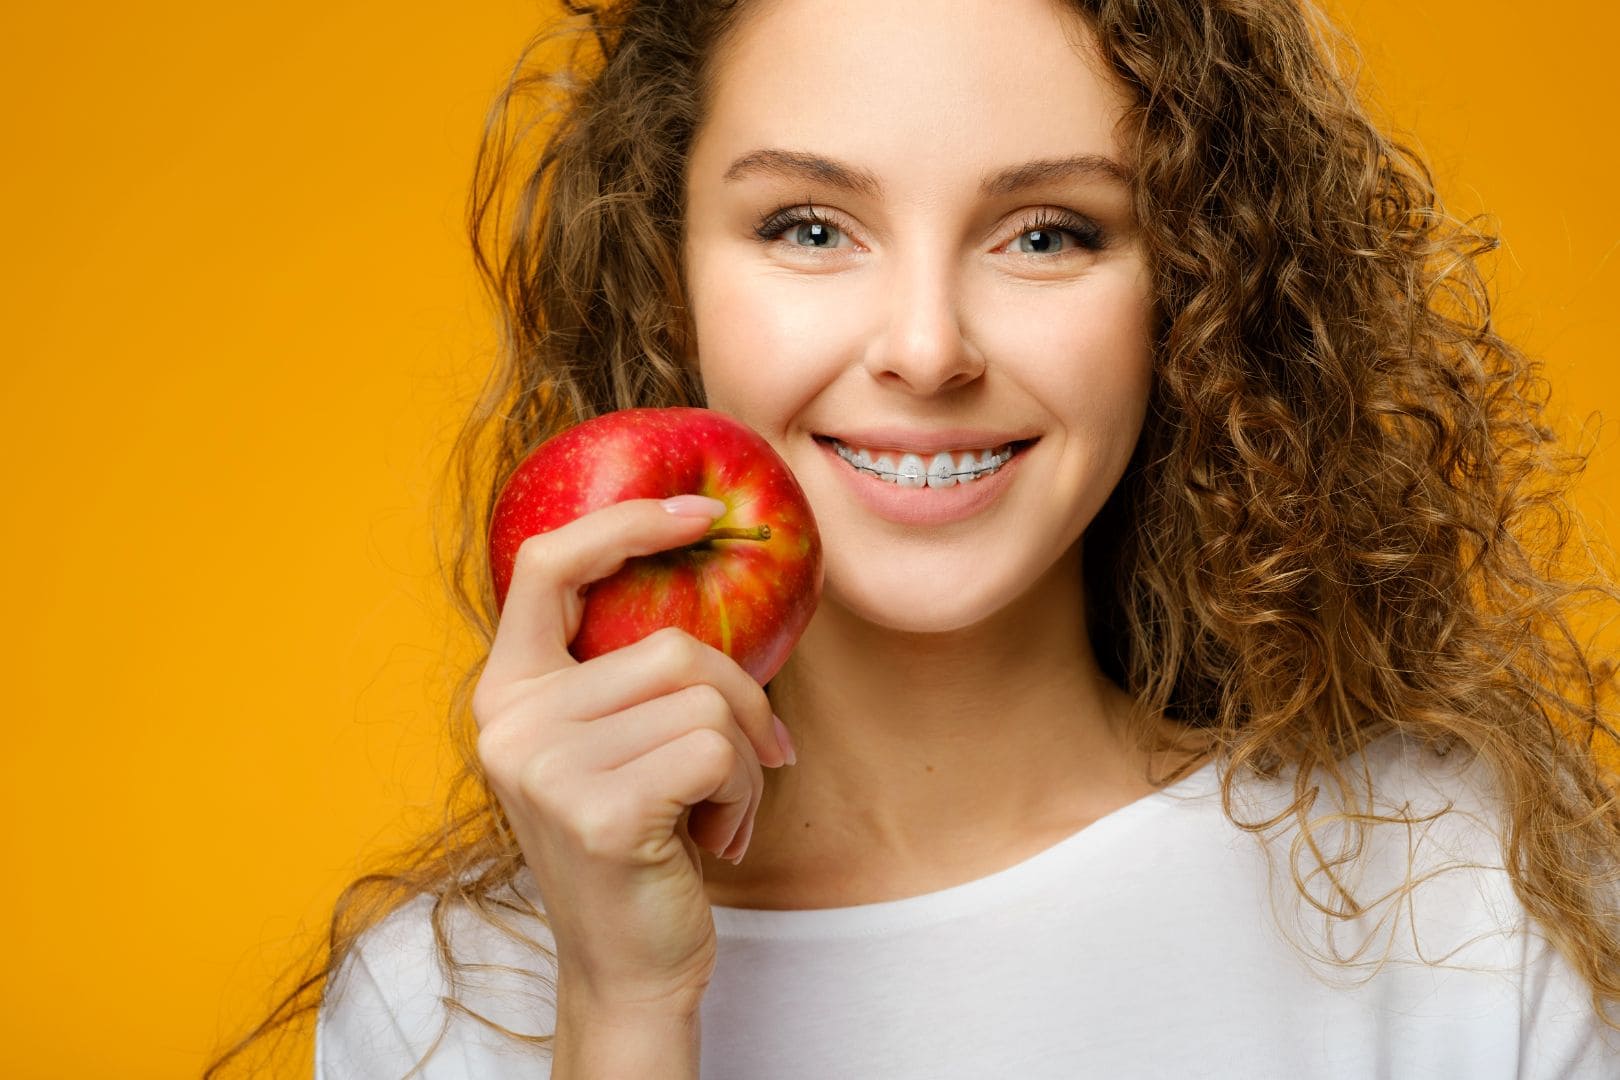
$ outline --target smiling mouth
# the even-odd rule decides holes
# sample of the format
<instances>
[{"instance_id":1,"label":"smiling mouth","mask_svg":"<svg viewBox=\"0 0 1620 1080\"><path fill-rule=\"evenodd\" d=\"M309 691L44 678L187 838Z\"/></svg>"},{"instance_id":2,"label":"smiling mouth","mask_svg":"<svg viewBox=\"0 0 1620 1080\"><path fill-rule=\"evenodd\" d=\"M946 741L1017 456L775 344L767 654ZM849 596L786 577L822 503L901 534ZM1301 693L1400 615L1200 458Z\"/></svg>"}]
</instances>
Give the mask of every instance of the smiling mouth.
<instances>
[{"instance_id":1,"label":"smiling mouth","mask_svg":"<svg viewBox=\"0 0 1620 1080\"><path fill-rule=\"evenodd\" d=\"M972 484L984 477L996 473L1016 456L1034 443L1036 439L1017 440L994 448L948 451L926 454L889 449L853 448L830 436L815 435L816 441L833 450L841 460L855 470L877 480L900 487L923 488L940 488Z\"/></svg>"}]
</instances>

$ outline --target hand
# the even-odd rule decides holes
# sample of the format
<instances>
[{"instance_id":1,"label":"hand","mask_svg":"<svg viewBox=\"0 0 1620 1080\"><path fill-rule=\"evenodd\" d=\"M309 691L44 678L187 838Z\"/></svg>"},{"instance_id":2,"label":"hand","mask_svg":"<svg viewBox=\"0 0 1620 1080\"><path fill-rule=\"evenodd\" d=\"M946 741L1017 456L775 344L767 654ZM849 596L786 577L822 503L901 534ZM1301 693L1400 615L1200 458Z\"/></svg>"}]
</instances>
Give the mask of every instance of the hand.
<instances>
[{"instance_id":1,"label":"hand","mask_svg":"<svg viewBox=\"0 0 1620 1080\"><path fill-rule=\"evenodd\" d=\"M615 573L627 559L693 543L707 531L712 518L672 515L656 500L635 498L593 512L522 543L492 649L472 699L480 760L534 876L557 946L560 979L579 1002L628 1011L666 1003L695 1011L714 969L716 940L697 847L735 858L746 845L763 788L761 766L786 764L764 690L730 657L677 628L666 628L610 653L577 663L566 649L581 625L584 585Z\"/></svg>"}]
</instances>

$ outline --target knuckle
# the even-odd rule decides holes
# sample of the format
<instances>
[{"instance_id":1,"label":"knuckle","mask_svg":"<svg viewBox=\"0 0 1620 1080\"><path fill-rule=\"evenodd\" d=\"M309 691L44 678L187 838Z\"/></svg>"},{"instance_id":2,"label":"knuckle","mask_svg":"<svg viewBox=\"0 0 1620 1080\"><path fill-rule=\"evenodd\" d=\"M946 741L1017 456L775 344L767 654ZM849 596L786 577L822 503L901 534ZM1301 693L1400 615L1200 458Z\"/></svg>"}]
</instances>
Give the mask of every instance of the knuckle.
<instances>
[{"instance_id":1,"label":"knuckle","mask_svg":"<svg viewBox=\"0 0 1620 1080\"><path fill-rule=\"evenodd\" d=\"M678 627L671 626L659 629L650 638L654 645L657 662L664 667L680 671L689 670L695 663L699 654L700 643L686 631Z\"/></svg>"},{"instance_id":2,"label":"knuckle","mask_svg":"<svg viewBox=\"0 0 1620 1080\"><path fill-rule=\"evenodd\" d=\"M510 725L492 725L479 732L475 746L478 760L486 775L493 781L504 783L515 776L513 745L514 735Z\"/></svg>"},{"instance_id":3,"label":"knuckle","mask_svg":"<svg viewBox=\"0 0 1620 1080\"><path fill-rule=\"evenodd\" d=\"M514 560L515 572L521 572L527 575L534 574L551 561L551 549L554 542L548 533L538 533L528 537L519 544Z\"/></svg>"},{"instance_id":4,"label":"knuckle","mask_svg":"<svg viewBox=\"0 0 1620 1080\"><path fill-rule=\"evenodd\" d=\"M569 830L573 843L581 853L587 857L601 859L623 854L631 848L630 827L633 817L631 811L618 800L611 797L598 797L584 802L576 809L569 822Z\"/></svg>"},{"instance_id":5,"label":"knuckle","mask_svg":"<svg viewBox=\"0 0 1620 1080\"><path fill-rule=\"evenodd\" d=\"M737 756L735 746L727 736L716 729L704 727L694 730L689 736L693 744L691 751L706 775L723 775L730 772Z\"/></svg>"},{"instance_id":6,"label":"knuckle","mask_svg":"<svg viewBox=\"0 0 1620 1080\"><path fill-rule=\"evenodd\" d=\"M486 726L479 731L475 745L477 758L487 774L494 774L498 763L504 758L499 749L503 738L496 727Z\"/></svg>"},{"instance_id":7,"label":"knuckle","mask_svg":"<svg viewBox=\"0 0 1620 1080\"><path fill-rule=\"evenodd\" d=\"M543 754L538 754L523 763L517 772L516 789L525 804L546 816L559 801L555 773L547 756Z\"/></svg>"},{"instance_id":8,"label":"knuckle","mask_svg":"<svg viewBox=\"0 0 1620 1080\"><path fill-rule=\"evenodd\" d=\"M469 707L476 724L482 734L492 726L496 714L495 689L482 679L475 688L470 698Z\"/></svg>"},{"instance_id":9,"label":"knuckle","mask_svg":"<svg viewBox=\"0 0 1620 1080\"><path fill-rule=\"evenodd\" d=\"M492 745L498 745L501 733L514 727L526 729L555 713L553 693L555 672L533 678L520 680L501 686L493 685L486 680L480 681L468 702L479 733L478 744L482 748L487 736Z\"/></svg>"},{"instance_id":10,"label":"knuckle","mask_svg":"<svg viewBox=\"0 0 1620 1080\"><path fill-rule=\"evenodd\" d=\"M684 687L680 692L688 701L688 708L699 717L712 723L720 723L730 719L731 712L728 700L713 684L698 682Z\"/></svg>"}]
</instances>

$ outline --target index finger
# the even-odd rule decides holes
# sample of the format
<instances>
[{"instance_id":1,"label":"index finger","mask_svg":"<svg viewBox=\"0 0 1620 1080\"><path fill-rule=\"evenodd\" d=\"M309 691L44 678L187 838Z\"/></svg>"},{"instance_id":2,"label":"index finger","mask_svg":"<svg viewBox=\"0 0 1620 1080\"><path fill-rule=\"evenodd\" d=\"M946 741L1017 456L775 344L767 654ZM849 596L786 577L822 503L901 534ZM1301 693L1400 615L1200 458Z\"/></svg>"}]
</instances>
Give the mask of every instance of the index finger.
<instances>
[{"instance_id":1,"label":"index finger","mask_svg":"<svg viewBox=\"0 0 1620 1080\"><path fill-rule=\"evenodd\" d=\"M629 558L651 554L692 543L705 534L715 518L703 514L671 513L659 499L630 499L593 511L551 531L529 537L519 546L500 621L481 679L497 686L536 677L577 663L567 649L579 630L584 610L583 587L616 573ZM717 518L725 506L716 499Z\"/></svg>"}]
</instances>

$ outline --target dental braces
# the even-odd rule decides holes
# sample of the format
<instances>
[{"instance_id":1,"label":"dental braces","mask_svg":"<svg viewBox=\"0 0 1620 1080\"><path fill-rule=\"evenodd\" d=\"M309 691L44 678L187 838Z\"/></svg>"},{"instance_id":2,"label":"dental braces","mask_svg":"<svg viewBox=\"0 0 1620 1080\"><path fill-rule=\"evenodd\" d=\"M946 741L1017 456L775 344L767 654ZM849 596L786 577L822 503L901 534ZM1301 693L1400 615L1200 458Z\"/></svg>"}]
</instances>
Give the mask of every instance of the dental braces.
<instances>
[{"instance_id":1,"label":"dental braces","mask_svg":"<svg viewBox=\"0 0 1620 1080\"><path fill-rule=\"evenodd\" d=\"M907 477L918 478L925 481L936 474L932 474L926 471L920 473L908 471L904 472L884 472L875 468L862 466L851 463L855 469L883 479ZM950 478L959 479L965 476L974 477L986 475L998 470L1005 462L998 462L987 468L970 470L963 472L949 472L938 478Z\"/></svg>"},{"instance_id":2,"label":"dental braces","mask_svg":"<svg viewBox=\"0 0 1620 1080\"><path fill-rule=\"evenodd\" d=\"M877 478L886 480L906 478L919 479L926 483L932 476L942 480L948 478L960 481L962 477L971 477L975 478L989 475L1003 467L1011 458L1011 452L1005 458L997 456L990 466L962 471L952 471L939 476L930 472L926 468L920 472L910 470L887 472L878 469L873 466L863 466L854 461L853 456L840 453L840 457L858 471L865 472Z\"/></svg>"}]
</instances>

